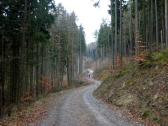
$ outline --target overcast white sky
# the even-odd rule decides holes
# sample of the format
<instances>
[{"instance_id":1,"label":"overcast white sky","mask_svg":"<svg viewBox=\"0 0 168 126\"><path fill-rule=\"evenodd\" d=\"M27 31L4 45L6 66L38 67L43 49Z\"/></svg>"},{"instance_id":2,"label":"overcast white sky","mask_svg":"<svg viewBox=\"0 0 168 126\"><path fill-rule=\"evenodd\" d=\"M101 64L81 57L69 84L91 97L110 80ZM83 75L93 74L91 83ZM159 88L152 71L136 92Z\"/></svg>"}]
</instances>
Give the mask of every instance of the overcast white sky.
<instances>
[{"instance_id":1,"label":"overcast white sky","mask_svg":"<svg viewBox=\"0 0 168 126\"><path fill-rule=\"evenodd\" d=\"M94 32L99 29L101 22L102 24L102 19L105 19L110 20L110 16L109 16L107 11L108 9L109 1L111 0L102 0L100 3L100 7L97 8L93 7L94 1L98 1L96 0L55 0L56 4L61 3L70 14L73 10L78 18L77 24L79 25L82 24L84 28L86 35L86 41L87 43L94 42L95 40L94 36Z\"/></svg>"}]
</instances>

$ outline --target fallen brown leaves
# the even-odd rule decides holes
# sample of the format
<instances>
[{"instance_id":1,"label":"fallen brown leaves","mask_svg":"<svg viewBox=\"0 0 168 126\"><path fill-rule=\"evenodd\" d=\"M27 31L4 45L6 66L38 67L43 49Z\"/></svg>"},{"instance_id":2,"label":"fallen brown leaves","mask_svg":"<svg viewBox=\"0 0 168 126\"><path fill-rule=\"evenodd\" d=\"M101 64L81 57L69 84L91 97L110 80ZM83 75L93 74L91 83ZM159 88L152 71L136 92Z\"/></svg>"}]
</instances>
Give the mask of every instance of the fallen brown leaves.
<instances>
[{"instance_id":1,"label":"fallen brown leaves","mask_svg":"<svg viewBox=\"0 0 168 126\"><path fill-rule=\"evenodd\" d=\"M38 126L41 121L45 118L47 117L47 112L48 114L46 107L46 105L44 101L38 101L36 102L32 105L28 107L21 106L23 107L19 108L19 111L18 111L13 115L9 118L7 118L0 122L0 126L31 126L29 125L34 126Z\"/></svg>"},{"instance_id":2,"label":"fallen brown leaves","mask_svg":"<svg viewBox=\"0 0 168 126\"><path fill-rule=\"evenodd\" d=\"M32 125L37 126L40 121L44 119L47 115L47 112L45 108L43 107L45 106L37 105L33 108L35 109L29 113L25 112L27 111L20 112L17 119L16 126L25 126L30 124L34 124Z\"/></svg>"}]
</instances>

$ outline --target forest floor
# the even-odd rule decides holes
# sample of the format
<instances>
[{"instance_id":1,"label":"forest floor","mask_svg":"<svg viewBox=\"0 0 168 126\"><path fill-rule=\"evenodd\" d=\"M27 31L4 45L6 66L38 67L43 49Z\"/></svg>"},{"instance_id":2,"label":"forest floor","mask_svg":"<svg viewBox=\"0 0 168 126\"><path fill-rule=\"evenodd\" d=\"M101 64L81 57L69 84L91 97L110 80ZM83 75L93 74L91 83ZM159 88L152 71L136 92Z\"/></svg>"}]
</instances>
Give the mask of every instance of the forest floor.
<instances>
[{"instance_id":1,"label":"forest floor","mask_svg":"<svg viewBox=\"0 0 168 126\"><path fill-rule=\"evenodd\" d=\"M49 116L48 109L52 103L52 101L56 99L57 100L65 92L69 90L75 89L80 87L85 86L91 83L90 81L85 79L81 79L81 81L75 81L72 85L68 87L67 84L65 84L63 90L55 93L49 93L48 95L39 97L36 101L34 101L22 103L18 105L14 105L12 108L11 113L10 111L10 116L6 115L4 118L0 119L0 126L35 126L39 126L39 123L47 117Z\"/></svg>"},{"instance_id":2,"label":"forest floor","mask_svg":"<svg viewBox=\"0 0 168 126\"><path fill-rule=\"evenodd\" d=\"M139 63L135 62L125 66L125 67L115 72L115 75L110 72L108 66L96 72L95 76L99 79L103 81L101 86L94 92L94 95L109 104L115 106L119 109L125 111L129 117L142 123L147 126L168 126L168 64L168 50L163 52L151 54L148 54L144 57L143 62Z\"/></svg>"}]
</instances>

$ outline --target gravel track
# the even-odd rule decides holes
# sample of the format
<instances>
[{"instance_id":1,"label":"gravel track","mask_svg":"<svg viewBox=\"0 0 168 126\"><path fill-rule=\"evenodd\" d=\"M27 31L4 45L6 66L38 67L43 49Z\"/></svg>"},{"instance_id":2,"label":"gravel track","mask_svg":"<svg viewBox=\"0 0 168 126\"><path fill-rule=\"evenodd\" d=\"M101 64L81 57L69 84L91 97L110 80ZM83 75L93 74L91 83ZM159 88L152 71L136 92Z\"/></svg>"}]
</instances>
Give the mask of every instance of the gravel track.
<instances>
[{"instance_id":1,"label":"gravel track","mask_svg":"<svg viewBox=\"0 0 168 126\"><path fill-rule=\"evenodd\" d=\"M56 98L51 102L54 103L50 106L49 110L49 114L48 118L41 123L40 126L140 126L142 125L138 124L132 122L125 118L123 118L121 114L113 111L104 103L101 101L96 99L92 94L95 89L100 85L100 82L94 80L94 84L87 86L69 90L63 92Z\"/></svg>"}]
</instances>

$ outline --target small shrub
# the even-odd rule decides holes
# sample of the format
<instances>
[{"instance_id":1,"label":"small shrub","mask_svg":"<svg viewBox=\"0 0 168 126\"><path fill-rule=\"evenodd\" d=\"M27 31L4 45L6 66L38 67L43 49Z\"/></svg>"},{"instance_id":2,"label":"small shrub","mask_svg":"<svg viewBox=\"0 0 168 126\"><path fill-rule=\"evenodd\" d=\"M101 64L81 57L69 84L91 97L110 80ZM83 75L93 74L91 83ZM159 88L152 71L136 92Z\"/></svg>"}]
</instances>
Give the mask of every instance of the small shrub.
<instances>
[{"instance_id":1,"label":"small shrub","mask_svg":"<svg viewBox=\"0 0 168 126\"><path fill-rule=\"evenodd\" d=\"M135 68L134 64L129 64L131 65L127 65L123 70L119 71L119 73L113 78L117 79L126 75L134 70L135 70Z\"/></svg>"},{"instance_id":2,"label":"small shrub","mask_svg":"<svg viewBox=\"0 0 168 126\"><path fill-rule=\"evenodd\" d=\"M148 53L144 56L143 57L144 60L142 62L142 59L140 63L139 61L138 63L141 69L142 68L149 68L153 67L157 65L167 65L168 63L168 50L164 50L164 51L152 53Z\"/></svg>"},{"instance_id":3,"label":"small shrub","mask_svg":"<svg viewBox=\"0 0 168 126\"><path fill-rule=\"evenodd\" d=\"M164 50L164 51L157 53L153 53L152 57L155 63L160 64L162 64L163 65L168 63L168 50Z\"/></svg>"},{"instance_id":4,"label":"small shrub","mask_svg":"<svg viewBox=\"0 0 168 126\"><path fill-rule=\"evenodd\" d=\"M151 111L147 110L142 113L142 117L145 119L150 116L150 112Z\"/></svg>"}]
</instances>

